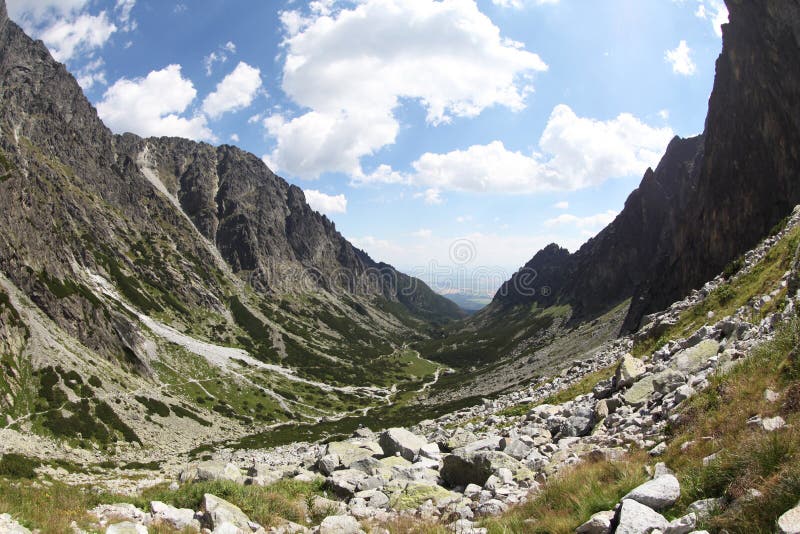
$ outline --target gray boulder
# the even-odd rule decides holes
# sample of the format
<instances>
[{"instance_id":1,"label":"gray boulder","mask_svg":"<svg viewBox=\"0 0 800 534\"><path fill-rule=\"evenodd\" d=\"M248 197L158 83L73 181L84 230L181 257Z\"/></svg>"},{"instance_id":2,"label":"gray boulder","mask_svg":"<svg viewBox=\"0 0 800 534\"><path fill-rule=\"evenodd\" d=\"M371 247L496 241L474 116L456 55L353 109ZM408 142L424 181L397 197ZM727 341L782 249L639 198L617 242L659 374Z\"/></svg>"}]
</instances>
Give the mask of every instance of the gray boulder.
<instances>
[{"instance_id":1,"label":"gray boulder","mask_svg":"<svg viewBox=\"0 0 800 534\"><path fill-rule=\"evenodd\" d=\"M614 383L616 388L619 389L633 384L637 377L645 373L646 369L644 362L640 359L636 358L629 354L625 354L618 364L614 378Z\"/></svg>"},{"instance_id":2,"label":"gray boulder","mask_svg":"<svg viewBox=\"0 0 800 534\"><path fill-rule=\"evenodd\" d=\"M426 439L411 432L403 428L390 428L381 433L379 443L386 455L393 455L397 453L408 460L413 461L419 454L421 448L425 447L428 443Z\"/></svg>"},{"instance_id":3,"label":"gray boulder","mask_svg":"<svg viewBox=\"0 0 800 534\"><path fill-rule=\"evenodd\" d=\"M666 529L664 530L664 534L687 534L695 530L697 522L696 514L692 513L689 513L670 522Z\"/></svg>"},{"instance_id":4,"label":"gray boulder","mask_svg":"<svg viewBox=\"0 0 800 534\"><path fill-rule=\"evenodd\" d=\"M611 526L615 515L615 511L602 511L590 516L592 517L576 529L576 534L609 534L611 530Z\"/></svg>"},{"instance_id":5,"label":"gray boulder","mask_svg":"<svg viewBox=\"0 0 800 534\"><path fill-rule=\"evenodd\" d=\"M674 475L667 474L656 478L641 485L629 492L623 499L630 499L647 506L655 510L663 510L673 505L680 497L680 485L677 479Z\"/></svg>"},{"instance_id":6,"label":"gray boulder","mask_svg":"<svg viewBox=\"0 0 800 534\"><path fill-rule=\"evenodd\" d=\"M210 528L215 529L225 523L228 523L246 532L250 530L250 521L240 508L229 502L211 494L205 494L203 501L203 509L205 512L205 521Z\"/></svg>"},{"instance_id":7,"label":"gray boulder","mask_svg":"<svg viewBox=\"0 0 800 534\"><path fill-rule=\"evenodd\" d=\"M798 505L781 515L778 521L778 531L781 534L800 534L800 502Z\"/></svg>"},{"instance_id":8,"label":"gray boulder","mask_svg":"<svg viewBox=\"0 0 800 534\"><path fill-rule=\"evenodd\" d=\"M656 529L663 531L670 523L660 514L645 505L631 499L624 499L620 508L618 516L618 525L615 534L647 534Z\"/></svg>"},{"instance_id":9,"label":"gray boulder","mask_svg":"<svg viewBox=\"0 0 800 534\"><path fill-rule=\"evenodd\" d=\"M325 518L320 525L318 532L321 534L363 534L364 532L361 528L359 523L354 517L347 515L339 515L335 516L330 516Z\"/></svg>"},{"instance_id":10,"label":"gray boulder","mask_svg":"<svg viewBox=\"0 0 800 534\"><path fill-rule=\"evenodd\" d=\"M501 468L506 468L511 471L515 480L533 479L533 473L520 462L503 452L497 451L481 451L473 453L468 452L463 449L459 449L444 458L440 474L443 480L452 486L465 486L472 484L483 486L491 475Z\"/></svg>"},{"instance_id":11,"label":"gray boulder","mask_svg":"<svg viewBox=\"0 0 800 534\"><path fill-rule=\"evenodd\" d=\"M200 523L195 517L195 512L190 509L179 509L159 501L153 501L150 506L154 520L168 524L177 530L191 529L196 531L200 531Z\"/></svg>"}]
</instances>

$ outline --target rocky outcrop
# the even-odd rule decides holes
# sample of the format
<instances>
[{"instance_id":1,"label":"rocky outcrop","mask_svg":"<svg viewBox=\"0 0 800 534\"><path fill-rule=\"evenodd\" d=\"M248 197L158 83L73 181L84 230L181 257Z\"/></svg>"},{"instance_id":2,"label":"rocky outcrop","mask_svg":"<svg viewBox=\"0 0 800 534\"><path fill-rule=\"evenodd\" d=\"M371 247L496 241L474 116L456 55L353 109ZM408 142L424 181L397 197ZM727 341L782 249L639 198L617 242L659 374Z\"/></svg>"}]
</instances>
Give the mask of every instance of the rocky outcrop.
<instances>
[{"instance_id":1,"label":"rocky outcrop","mask_svg":"<svg viewBox=\"0 0 800 534\"><path fill-rule=\"evenodd\" d=\"M800 104L796 97L800 87L800 6L790 0L771 0L763 2L728 1L731 23L724 25L723 50L717 62L717 70L703 136L673 140L655 171L648 169L638 189L629 196L621 213L611 224L570 256L554 253L558 248L552 245L540 252L495 297L490 313L501 314L506 307L535 301L538 305L570 304L574 321L593 318L631 297L632 301L622 331L638 330L644 315L664 308L721 271L731 261L751 248L800 202L800 183L797 179L800 162ZM544 295L518 283L520 277L531 280L534 288L550 286L552 292Z\"/></svg>"}]
</instances>

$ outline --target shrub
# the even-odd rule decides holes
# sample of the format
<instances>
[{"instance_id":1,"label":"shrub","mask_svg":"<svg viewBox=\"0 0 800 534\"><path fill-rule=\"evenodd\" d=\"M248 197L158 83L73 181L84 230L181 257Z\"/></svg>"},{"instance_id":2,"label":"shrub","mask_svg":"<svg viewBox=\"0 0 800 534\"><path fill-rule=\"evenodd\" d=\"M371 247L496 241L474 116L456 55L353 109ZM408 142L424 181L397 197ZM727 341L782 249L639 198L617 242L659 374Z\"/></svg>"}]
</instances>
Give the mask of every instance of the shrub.
<instances>
[{"instance_id":1,"label":"shrub","mask_svg":"<svg viewBox=\"0 0 800 534\"><path fill-rule=\"evenodd\" d=\"M36 477L35 469L42 464L38 460L14 453L6 453L0 459L0 476L16 479L32 479Z\"/></svg>"}]
</instances>

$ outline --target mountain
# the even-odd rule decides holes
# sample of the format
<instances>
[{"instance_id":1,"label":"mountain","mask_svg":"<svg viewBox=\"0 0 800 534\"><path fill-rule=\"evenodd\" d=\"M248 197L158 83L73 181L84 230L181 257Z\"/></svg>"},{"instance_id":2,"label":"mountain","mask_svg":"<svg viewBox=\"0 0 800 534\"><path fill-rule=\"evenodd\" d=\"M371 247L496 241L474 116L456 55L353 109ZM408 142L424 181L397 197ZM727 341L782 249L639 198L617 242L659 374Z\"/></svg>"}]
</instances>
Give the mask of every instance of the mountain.
<instances>
[{"instance_id":1,"label":"mountain","mask_svg":"<svg viewBox=\"0 0 800 534\"><path fill-rule=\"evenodd\" d=\"M800 31L800 5L790 0L770 0L763 2L728 1L731 22L723 26L723 43L703 135L688 139L673 138L656 170L648 169L639 187L627 198L623 211L603 230L572 255L552 244L535 255L533 259L500 288L486 313L500 316L522 303L547 307L558 304L570 306L572 323L594 318L632 298L622 329L627 332L638 329L645 314L660 310L697 288L758 242L800 202L800 150ZM550 291L544 295L535 289L544 287Z\"/></svg>"},{"instance_id":2,"label":"mountain","mask_svg":"<svg viewBox=\"0 0 800 534\"><path fill-rule=\"evenodd\" d=\"M0 333L3 369L0 375L0 405L10 428L65 439L73 445L170 442L178 448L280 421L331 418L389 399L395 386L416 380L392 354L409 340L423 338L430 329L464 315L457 305L433 292L424 283L376 261L344 239L329 219L309 208L302 191L274 174L259 158L231 146L215 146L174 138L143 139L131 134L113 135L104 125L70 73L52 58L42 42L33 42L7 15L4 2L0 0Z\"/></svg>"}]
</instances>

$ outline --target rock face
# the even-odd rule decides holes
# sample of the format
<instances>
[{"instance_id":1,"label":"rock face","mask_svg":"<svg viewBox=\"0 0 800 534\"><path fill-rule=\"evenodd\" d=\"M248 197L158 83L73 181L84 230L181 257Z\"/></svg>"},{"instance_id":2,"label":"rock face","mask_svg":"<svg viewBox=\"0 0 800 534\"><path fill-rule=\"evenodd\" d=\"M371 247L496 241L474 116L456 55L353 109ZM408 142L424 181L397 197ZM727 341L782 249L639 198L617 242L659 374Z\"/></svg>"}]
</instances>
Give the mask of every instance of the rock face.
<instances>
[{"instance_id":1,"label":"rock face","mask_svg":"<svg viewBox=\"0 0 800 534\"><path fill-rule=\"evenodd\" d=\"M792 0L771 0L763 2L727 2L731 21L723 28L723 49L719 59L704 134L694 138L673 140L655 171L648 169L638 189L629 196L621 213L612 223L572 255L552 244L540 252L498 292L488 313L498 313L515 304L535 302L543 307L557 302L573 306L573 320L592 318L632 296L623 331L637 330L644 315L664 308L721 271L730 261L751 248L800 201L800 183L796 178L800 155L800 103L795 97L800 91L800 6ZM549 286L549 294L529 290ZM530 281L521 285L522 276Z\"/></svg>"}]
</instances>

